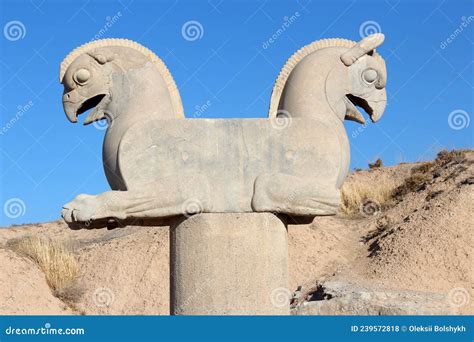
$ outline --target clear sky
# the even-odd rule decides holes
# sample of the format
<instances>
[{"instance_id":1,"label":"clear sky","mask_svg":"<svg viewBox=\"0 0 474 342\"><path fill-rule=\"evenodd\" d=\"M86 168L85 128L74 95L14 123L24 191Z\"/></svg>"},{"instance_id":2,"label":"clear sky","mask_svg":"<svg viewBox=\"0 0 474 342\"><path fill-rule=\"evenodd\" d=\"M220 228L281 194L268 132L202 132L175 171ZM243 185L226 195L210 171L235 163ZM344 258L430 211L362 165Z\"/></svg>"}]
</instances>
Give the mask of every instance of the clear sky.
<instances>
[{"instance_id":1,"label":"clear sky","mask_svg":"<svg viewBox=\"0 0 474 342\"><path fill-rule=\"evenodd\" d=\"M30 222L52 221L59 218L61 206L81 193L96 194L109 189L102 167L101 149L104 132L101 126L72 124L67 121L61 105L62 86L58 82L59 63L72 49L95 38L119 37L135 40L157 53L165 62L178 84L187 117L266 117L273 82L287 58L299 48L318 39L336 37L358 40L367 33L382 32L387 36L385 42L378 50L386 61L388 72L388 107L380 122L365 127L350 121L345 125L351 142L351 167L366 168L368 162L380 157L386 165L431 159L440 148L471 148L473 144L473 64L474 1L397 1L393 0L353 1L221 1L141 1L137 0L99 1L0 0L0 23L3 33L0 37L0 178L1 226Z\"/></svg>"}]
</instances>

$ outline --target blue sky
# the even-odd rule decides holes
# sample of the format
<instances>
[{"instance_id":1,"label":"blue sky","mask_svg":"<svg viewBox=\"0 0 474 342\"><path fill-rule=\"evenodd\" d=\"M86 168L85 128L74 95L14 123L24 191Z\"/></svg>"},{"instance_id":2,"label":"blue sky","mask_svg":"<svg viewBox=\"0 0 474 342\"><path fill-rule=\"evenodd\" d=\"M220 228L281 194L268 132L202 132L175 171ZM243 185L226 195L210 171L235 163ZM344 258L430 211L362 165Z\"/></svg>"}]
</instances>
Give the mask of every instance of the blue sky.
<instances>
[{"instance_id":1,"label":"blue sky","mask_svg":"<svg viewBox=\"0 0 474 342\"><path fill-rule=\"evenodd\" d=\"M386 61L388 72L388 106L381 122L364 127L352 122L345 124L351 143L351 167L366 168L368 162L380 157L386 165L431 159L440 148L471 148L473 144L473 82L474 1L307 1L183 1L95 1L1 0L0 23L3 33L0 37L0 184L1 226L58 219L61 206L81 193L97 194L109 189L102 169L101 150L104 131L91 125L70 124L63 113L61 101L62 87L58 81L59 63L72 49L94 38L120 37L134 40L153 50L165 61L180 89L187 117L266 117L273 82L288 57L302 46L322 38L340 37L357 40L364 34L379 31L386 35L386 41L378 50ZM183 25L193 20L199 32L197 36L183 34ZM295 17L281 35L277 33L284 23Z\"/></svg>"}]
</instances>

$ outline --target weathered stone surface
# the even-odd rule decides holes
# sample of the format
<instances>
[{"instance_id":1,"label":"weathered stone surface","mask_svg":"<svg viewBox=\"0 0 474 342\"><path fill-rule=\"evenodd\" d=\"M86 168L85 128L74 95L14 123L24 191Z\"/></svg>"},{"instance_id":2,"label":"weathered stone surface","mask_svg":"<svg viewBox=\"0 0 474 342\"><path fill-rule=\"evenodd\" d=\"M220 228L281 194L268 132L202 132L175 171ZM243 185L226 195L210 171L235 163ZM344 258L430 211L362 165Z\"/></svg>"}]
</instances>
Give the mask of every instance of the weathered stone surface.
<instances>
[{"instance_id":1,"label":"weathered stone surface","mask_svg":"<svg viewBox=\"0 0 474 342\"><path fill-rule=\"evenodd\" d=\"M348 141L334 139L334 129L326 122L308 119L296 119L287 122L288 127L278 127L278 119L223 119L219 120L203 119L177 120L156 120L137 124L129 129L122 139L119 151L119 167L128 189L143 189L151 196L158 191L167 194L170 204L178 205L190 199L200 203L202 212L245 212L260 211L290 213L298 215L323 215L334 214L339 204L339 187L348 170L348 156L343 153ZM185 179L193 179L191 185ZM325 144L324 150L318 147ZM166 202L161 202L164 209Z\"/></svg>"},{"instance_id":2,"label":"weathered stone surface","mask_svg":"<svg viewBox=\"0 0 474 342\"><path fill-rule=\"evenodd\" d=\"M444 294L403 290L389 290L378 288L368 288L342 282L335 281L331 282L326 282L320 285L316 294L308 301L302 303L292 310L292 314L297 315L454 315L458 313L455 308L450 308L449 302Z\"/></svg>"},{"instance_id":3,"label":"weathered stone surface","mask_svg":"<svg viewBox=\"0 0 474 342\"><path fill-rule=\"evenodd\" d=\"M189 315L289 315L288 264L287 235L286 227L275 215L267 213L222 214L215 213L196 215L171 228L171 314Z\"/></svg>"},{"instance_id":4,"label":"weathered stone surface","mask_svg":"<svg viewBox=\"0 0 474 342\"><path fill-rule=\"evenodd\" d=\"M377 34L356 42L340 39L321 40L299 50L282 69L272 94L269 119L238 119L230 120L184 119L181 101L176 85L167 68L155 54L139 44L124 39L106 39L89 43L73 51L61 64L60 79L64 86L63 105L69 121L76 122L78 115L89 109L93 109L85 120L85 124L106 118L109 122L103 149L104 168L112 190L96 196L82 194L64 206L62 214L67 223L80 225L110 218L121 220L168 217L200 212L272 212L300 216L335 215L339 202L339 190L348 172L349 160L349 144L343 124L344 118L363 122L363 117L354 105L364 108L375 122L383 113L386 101L385 88L386 74L384 60L373 50L383 42L383 35Z\"/></svg>"},{"instance_id":5,"label":"weathered stone surface","mask_svg":"<svg viewBox=\"0 0 474 342\"><path fill-rule=\"evenodd\" d=\"M364 120L356 105L364 109L375 123L383 113L386 101L385 87L386 73L384 60L373 50L383 42L384 35L376 34L355 42L339 39L321 40L299 50L284 66L276 82L271 99L269 119L201 120L186 120L177 87L167 68L155 54L139 44L123 39L108 39L91 42L71 52L61 64L60 81L64 86L63 105L68 119L75 123L79 114L93 108L84 124L107 118L109 124L103 145L103 161L106 175L112 190L98 195L80 195L63 207L62 216L70 226L92 226L112 218L116 221L152 220L200 213L173 227L171 244L172 266L172 305L174 314L289 314L289 302L286 227L273 213L310 217L335 214L339 203L339 190L348 172L349 162L349 145L343 123L346 118L363 124Z\"/></svg>"},{"instance_id":6,"label":"weathered stone surface","mask_svg":"<svg viewBox=\"0 0 474 342\"><path fill-rule=\"evenodd\" d=\"M281 116L317 118L323 121L336 119L339 125L346 119L365 124L365 119L356 106L363 108L375 123L383 114L386 103L386 93L385 88L387 76L384 60L374 49L384 42L384 35L379 33L364 38L358 43L344 39L322 39L306 46L297 51L287 62L282 69L275 83L271 96L269 117Z\"/></svg>"}]
</instances>

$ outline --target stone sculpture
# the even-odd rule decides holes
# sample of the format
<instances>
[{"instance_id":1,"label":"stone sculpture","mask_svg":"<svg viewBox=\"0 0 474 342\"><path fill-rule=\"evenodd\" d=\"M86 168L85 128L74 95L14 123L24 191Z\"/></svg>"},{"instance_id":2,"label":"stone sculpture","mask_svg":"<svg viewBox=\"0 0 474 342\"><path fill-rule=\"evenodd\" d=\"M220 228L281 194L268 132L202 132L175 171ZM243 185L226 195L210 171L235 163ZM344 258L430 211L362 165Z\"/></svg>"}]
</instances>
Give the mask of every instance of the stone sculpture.
<instances>
[{"instance_id":1,"label":"stone sculpture","mask_svg":"<svg viewBox=\"0 0 474 342\"><path fill-rule=\"evenodd\" d=\"M60 82L64 85L63 106L70 122L77 122L77 115L93 108L83 124L105 119L109 122L103 148L103 162L107 178L112 190L98 195L80 195L63 207L62 216L71 225L111 218L122 220L128 219L169 217L198 213L227 213L268 212L299 216L331 215L336 213L339 203L339 190L348 172L349 164L349 144L343 124L344 118L363 123L365 119L355 106L363 108L375 123L382 115L386 102L386 72L384 60L374 51L384 40L383 34L375 34L357 42L341 39L326 39L315 42L299 50L285 64L275 84L271 98L269 118L253 119L185 119L179 93L172 77L165 65L153 52L134 42L122 39L107 39L91 42L72 51L60 65Z\"/></svg>"}]
</instances>

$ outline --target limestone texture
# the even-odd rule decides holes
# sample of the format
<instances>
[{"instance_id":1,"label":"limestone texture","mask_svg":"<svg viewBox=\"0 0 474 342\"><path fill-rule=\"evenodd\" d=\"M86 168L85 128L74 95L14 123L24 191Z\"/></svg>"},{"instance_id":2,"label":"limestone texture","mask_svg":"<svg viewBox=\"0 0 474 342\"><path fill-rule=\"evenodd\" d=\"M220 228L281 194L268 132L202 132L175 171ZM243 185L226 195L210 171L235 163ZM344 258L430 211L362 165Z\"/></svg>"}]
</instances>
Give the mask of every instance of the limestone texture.
<instances>
[{"instance_id":1,"label":"limestone texture","mask_svg":"<svg viewBox=\"0 0 474 342\"><path fill-rule=\"evenodd\" d=\"M287 229L283 222L271 213L244 213L240 214L218 213L207 213L194 216L170 228L171 302L171 314L178 315L288 315L291 292L289 288Z\"/></svg>"},{"instance_id":2,"label":"limestone texture","mask_svg":"<svg viewBox=\"0 0 474 342\"><path fill-rule=\"evenodd\" d=\"M363 108L374 122L382 116L386 102L386 71L384 61L375 50L384 40L383 34L375 34L356 42L343 39L322 39L297 51L283 67L273 89L268 119L185 119L178 89L169 71L159 57L140 44L124 39L107 39L90 42L72 51L61 64L60 81L64 87L63 104L68 120L77 123L77 116L91 109L83 124L105 119L109 121L103 148L103 162L106 175L112 190L98 195L80 195L63 207L62 216L70 226L89 226L100 220L124 221L185 216L198 213L268 212L307 217L336 214L340 199L340 189L348 172L350 155L348 139L343 123L345 119L363 123L364 119L358 108Z\"/></svg>"}]
</instances>

